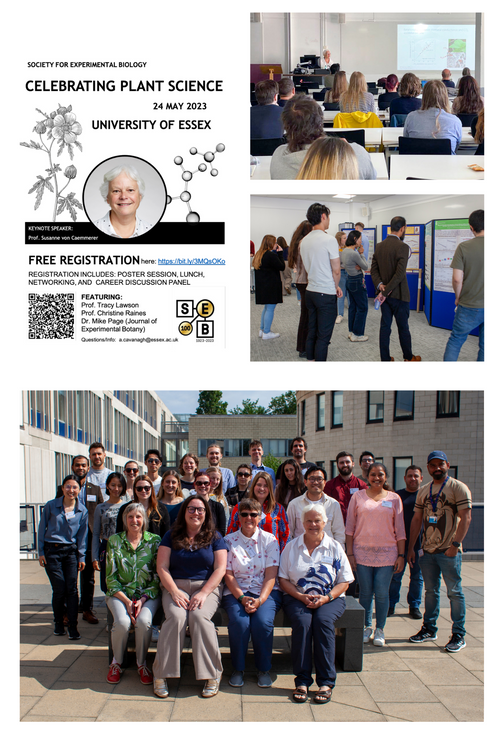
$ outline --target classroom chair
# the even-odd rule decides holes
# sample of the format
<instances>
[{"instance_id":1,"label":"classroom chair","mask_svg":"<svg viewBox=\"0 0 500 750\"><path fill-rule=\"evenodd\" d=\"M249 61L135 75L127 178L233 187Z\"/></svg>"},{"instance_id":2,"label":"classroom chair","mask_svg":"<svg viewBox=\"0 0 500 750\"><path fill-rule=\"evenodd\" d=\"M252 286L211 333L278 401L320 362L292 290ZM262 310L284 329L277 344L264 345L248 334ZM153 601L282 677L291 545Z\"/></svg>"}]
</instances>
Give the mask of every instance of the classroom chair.
<instances>
[{"instance_id":1,"label":"classroom chair","mask_svg":"<svg viewBox=\"0 0 500 750\"><path fill-rule=\"evenodd\" d=\"M279 146L287 141L283 138L275 138L271 139L251 139L251 148L250 152L252 156L265 156L272 155Z\"/></svg>"},{"instance_id":2,"label":"classroom chair","mask_svg":"<svg viewBox=\"0 0 500 750\"><path fill-rule=\"evenodd\" d=\"M399 154L404 155L410 154L429 155L451 155L452 152L450 139L436 139L399 137Z\"/></svg>"}]
</instances>

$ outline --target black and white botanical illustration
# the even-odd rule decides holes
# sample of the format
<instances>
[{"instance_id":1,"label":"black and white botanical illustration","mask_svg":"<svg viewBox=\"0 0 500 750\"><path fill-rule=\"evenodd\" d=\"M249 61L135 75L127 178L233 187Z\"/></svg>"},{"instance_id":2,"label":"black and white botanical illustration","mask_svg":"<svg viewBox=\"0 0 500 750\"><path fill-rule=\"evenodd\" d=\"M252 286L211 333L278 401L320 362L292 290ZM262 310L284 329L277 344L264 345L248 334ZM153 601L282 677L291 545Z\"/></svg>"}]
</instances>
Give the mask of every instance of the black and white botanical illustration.
<instances>
[{"instance_id":1,"label":"black and white botanical illustration","mask_svg":"<svg viewBox=\"0 0 500 750\"><path fill-rule=\"evenodd\" d=\"M82 131L82 127L73 111L71 106L66 107L59 105L57 109L47 114L37 108L43 119L37 121L33 129L38 137L27 142L21 142L20 145L46 154L48 158L49 168L45 169L46 175L37 174L35 182L28 192L36 194L34 209L38 209L41 204L44 194L50 193L53 198L53 210L52 221L56 222L56 217L68 210L74 222L77 218L76 209L83 210L83 206L75 196L75 192L64 193L69 184L77 175L77 168L72 164L65 167L55 160L65 156L66 150L72 162L74 157L75 147L82 151L82 146L78 138ZM67 180L63 187L58 186L63 183L65 178Z\"/></svg>"}]
</instances>

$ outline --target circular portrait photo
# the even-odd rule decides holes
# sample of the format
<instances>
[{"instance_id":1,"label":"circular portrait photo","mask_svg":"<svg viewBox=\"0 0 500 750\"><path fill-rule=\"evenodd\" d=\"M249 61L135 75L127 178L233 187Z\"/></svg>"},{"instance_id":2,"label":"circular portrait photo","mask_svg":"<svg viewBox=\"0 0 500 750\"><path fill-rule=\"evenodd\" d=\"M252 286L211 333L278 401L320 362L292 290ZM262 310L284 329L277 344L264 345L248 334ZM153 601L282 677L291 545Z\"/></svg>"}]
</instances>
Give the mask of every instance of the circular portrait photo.
<instances>
[{"instance_id":1,"label":"circular portrait photo","mask_svg":"<svg viewBox=\"0 0 500 750\"><path fill-rule=\"evenodd\" d=\"M129 239L144 235L160 221L166 208L167 198L166 186L159 172L148 162L140 158L129 155L118 155L101 162L89 175L84 186L83 195L84 207L89 220L103 233L119 239Z\"/></svg>"}]
</instances>

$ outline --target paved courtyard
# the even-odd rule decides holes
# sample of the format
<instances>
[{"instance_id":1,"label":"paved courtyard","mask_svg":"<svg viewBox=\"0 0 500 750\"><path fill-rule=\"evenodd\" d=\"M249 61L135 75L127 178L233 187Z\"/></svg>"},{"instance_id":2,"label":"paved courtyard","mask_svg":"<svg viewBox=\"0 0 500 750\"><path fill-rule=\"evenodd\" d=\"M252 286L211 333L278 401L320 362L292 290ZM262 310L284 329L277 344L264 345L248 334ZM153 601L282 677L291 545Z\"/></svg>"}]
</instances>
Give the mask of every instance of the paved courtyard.
<instances>
[{"instance_id":1,"label":"paved courtyard","mask_svg":"<svg viewBox=\"0 0 500 750\"><path fill-rule=\"evenodd\" d=\"M297 705L291 699L293 677L290 667L290 631L286 628L275 630L272 689L259 690L250 656L245 686L240 689L231 688L227 681L232 672L226 628L218 628L224 668L220 694L206 701L200 697L200 684L195 681L189 648L183 656L182 678L169 681L170 695L165 701L154 697L152 688L141 685L134 664L125 671L121 682L114 687L106 682L108 662L107 656L106 609L101 593L97 589L96 610L100 623L94 626L80 620L81 641L74 642L52 635L51 589L45 573L35 561L21 561L21 722L56 722L60 721L95 722L150 721L193 722L393 722L397 721L478 722L483 721L483 562L464 562L463 583L467 606L467 647L454 656L442 650L451 630L448 602L443 589L438 641L418 645L409 644L408 637L419 630L420 623L407 617L406 596L408 579L404 577L401 601L385 629L387 644L385 648L365 645L363 671L359 673L339 673L330 704L319 706L312 703ZM151 665L154 658L153 644L147 661Z\"/></svg>"},{"instance_id":2,"label":"paved courtyard","mask_svg":"<svg viewBox=\"0 0 500 750\"><path fill-rule=\"evenodd\" d=\"M280 338L263 341L258 336L263 305L255 305L255 297L251 294L251 361L264 362L277 362L294 361L306 363L305 359L300 359L296 347L296 341L300 312L295 290L292 288L292 295L284 297L283 303L276 306L272 330L280 333ZM381 313L373 309L374 300L370 298L365 333L369 337L368 341L354 343L349 340L347 319L348 309L346 305L342 323L334 326L327 361L369 361L380 362L379 345L379 333ZM420 355L423 361L442 361L450 331L430 326L424 313L411 310L409 324L412 337L412 347L414 355ZM458 361L476 361L478 352L478 337L469 335L461 350ZM399 342L397 328L394 321L391 334L391 354L396 362L404 360Z\"/></svg>"}]
</instances>

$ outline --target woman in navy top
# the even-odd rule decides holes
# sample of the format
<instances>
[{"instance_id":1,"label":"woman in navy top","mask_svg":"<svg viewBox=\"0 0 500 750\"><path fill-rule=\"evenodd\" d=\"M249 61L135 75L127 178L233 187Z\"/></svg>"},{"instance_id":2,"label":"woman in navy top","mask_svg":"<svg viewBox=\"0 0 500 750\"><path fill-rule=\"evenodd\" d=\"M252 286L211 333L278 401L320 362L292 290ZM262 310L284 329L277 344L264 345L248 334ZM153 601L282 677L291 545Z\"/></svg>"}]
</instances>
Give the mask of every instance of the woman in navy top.
<instances>
[{"instance_id":1,"label":"woman in navy top","mask_svg":"<svg viewBox=\"0 0 500 750\"><path fill-rule=\"evenodd\" d=\"M222 665L216 630L211 618L219 606L222 590L221 582L226 570L227 556L227 546L220 533L216 531L208 501L200 495L192 495L183 502L173 528L165 534L158 551L157 570L163 590L162 599L165 621L161 629L153 670L154 676L154 693L161 698L167 698L169 693L166 678L180 678L180 662L187 626L190 630L196 679L206 681L201 696L208 699L218 693L222 669Z\"/></svg>"},{"instance_id":2,"label":"woman in navy top","mask_svg":"<svg viewBox=\"0 0 500 750\"><path fill-rule=\"evenodd\" d=\"M77 573L84 569L88 531L87 519L88 511L78 498L81 487L78 479L74 474L70 474L63 480L62 487L63 496L49 501L43 508L38 531L39 564L45 568L53 589L52 602L55 623L54 635L65 636L64 619L66 605L69 624L68 631L70 640L77 640L81 638L77 629L78 607Z\"/></svg>"},{"instance_id":3,"label":"woman in navy top","mask_svg":"<svg viewBox=\"0 0 500 750\"><path fill-rule=\"evenodd\" d=\"M397 114L406 115L413 111L421 108L422 102L420 96L422 89L420 80L414 73L406 73L401 80L399 90L399 96L390 102L390 117Z\"/></svg>"}]
</instances>

